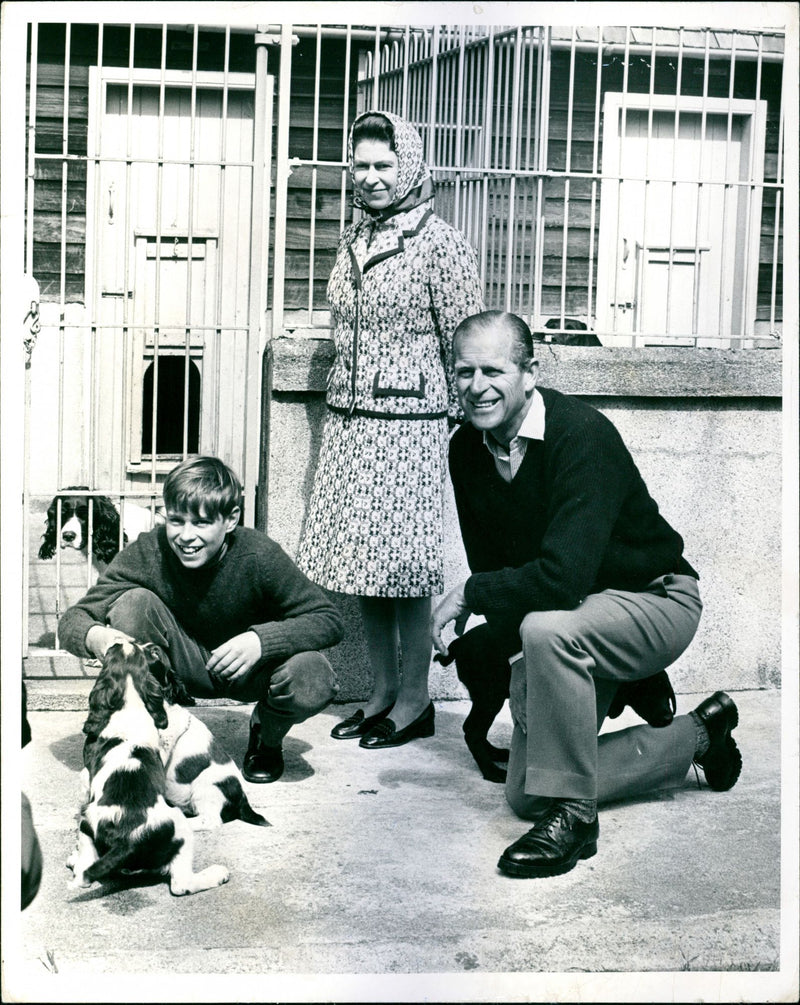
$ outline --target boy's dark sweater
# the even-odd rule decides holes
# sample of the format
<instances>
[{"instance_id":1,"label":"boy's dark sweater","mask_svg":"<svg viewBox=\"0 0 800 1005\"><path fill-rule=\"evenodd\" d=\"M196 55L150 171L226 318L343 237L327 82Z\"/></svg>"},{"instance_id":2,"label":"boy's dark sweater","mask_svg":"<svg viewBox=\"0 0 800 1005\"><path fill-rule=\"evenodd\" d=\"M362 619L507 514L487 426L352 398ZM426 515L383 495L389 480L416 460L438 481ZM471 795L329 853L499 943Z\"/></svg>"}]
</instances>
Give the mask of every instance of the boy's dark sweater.
<instances>
[{"instance_id":1,"label":"boy's dark sweater","mask_svg":"<svg viewBox=\"0 0 800 1005\"><path fill-rule=\"evenodd\" d=\"M260 638L263 659L284 660L297 653L327 648L342 640L342 626L339 615L324 593L306 578L276 542L254 529L239 527L228 536L228 549L220 562L195 570L185 570L167 543L164 526L144 534L118 554L100 578L81 600L67 610L58 625L61 644L69 651L83 658L90 655L85 646L86 633L95 624L106 625L109 609L122 594L134 587L144 587L161 598L187 633L210 651L241 632L253 630Z\"/></svg>"},{"instance_id":2,"label":"boy's dark sweater","mask_svg":"<svg viewBox=\"0 0 800 1005\"><path fill-rule=\"evenodd\" d=\"M609 588L638 591L656 578L667 573L697 574L683 557L683 540L661 515L614 424L596 409L574 397L546 388L539 389L545 404L545 440L530 440L520 469L509 484L496 471L494 459L483 442L483 433L467 422L453 435L450 446L450 468L465 549L472 574L466 583L465 596L470 610L483 616L502 638L509 654L519 650L519 625L530 611L575 609L587 595Z\"/></svg>"}]
</instances>

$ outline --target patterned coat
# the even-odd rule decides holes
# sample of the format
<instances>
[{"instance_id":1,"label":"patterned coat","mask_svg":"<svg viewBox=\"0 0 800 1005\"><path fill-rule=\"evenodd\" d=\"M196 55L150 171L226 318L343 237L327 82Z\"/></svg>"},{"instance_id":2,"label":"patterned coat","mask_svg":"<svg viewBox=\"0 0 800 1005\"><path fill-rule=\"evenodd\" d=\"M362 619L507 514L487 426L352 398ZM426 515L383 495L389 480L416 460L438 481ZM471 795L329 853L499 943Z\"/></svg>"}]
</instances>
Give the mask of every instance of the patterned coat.
<instances>
[{"instance_id":1,"label":"patterned coat","mask_svg":"<svg viewBox=\"0 0 800 1005\"><path fill-rule=\"evenodd\" d=\"M420 419L459 416L452 371L452 335L460 320L484 309L475 253L461 234L434 213L429 201L376 225L367 217L345 229L340 240L336 261L328 286L336 358L329 375L327 401L332 411L375 417Z\"/></svg>"},{"instance_id":2,"label":"patterned coat","mask_svg":"<svg viewBox=\"0 0 800 1005\"><path fill-rule=\"evenodd\" d=\"M370 597L424 597L444 592L443 487L446 475L448 436L447 416L460 417L452 374L452 335L463 318L484 310L475 254L461 234L432 212L432 181L422 158L422 140L411 124L389 112L380 113L392 125L398 166L395 200L384 212L370 212L355 192L354 203L365 209L365 217L344 230L328 285L336 356L328 378L326 419L314 483L297 559L298 566L316 583L331 591ZM350 136L350 172L354 172L353 135L358 119Z\"/></svg>"}]
</instances>

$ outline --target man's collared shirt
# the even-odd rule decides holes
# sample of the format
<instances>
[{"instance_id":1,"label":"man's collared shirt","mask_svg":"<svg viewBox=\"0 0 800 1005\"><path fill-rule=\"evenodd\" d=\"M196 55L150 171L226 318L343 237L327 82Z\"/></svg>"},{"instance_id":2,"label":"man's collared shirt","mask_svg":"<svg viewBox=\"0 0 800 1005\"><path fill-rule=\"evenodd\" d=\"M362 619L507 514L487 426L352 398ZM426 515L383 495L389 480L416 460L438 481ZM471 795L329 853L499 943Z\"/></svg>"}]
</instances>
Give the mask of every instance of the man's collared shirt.
<instances>
[{"instance_id":1,"label":"man's collared shirt","mask_svg":"<svg viewBox=\"0 0 800 1005\"><path fill-rule=\"evenodd\" d=\"M483 434L483 442L494 458L496 468L501 477L507 482L511 481L517 473L524 459L529 440L544 440L545 426L545 410L544 401L538 390L534 388L528 410L517 434L510 443L508 451L486 430ZM524 657L521 651L508 658L508 663L512 667Z\"/></svg>"},{"instance_id":2,"label":"man's collared shirt","mask_svg":"<svg viewBox=\"0 0 800 1005\"><path fill-rule=\"evenodd\" d=\"M544 401L538 390L534 388L527 412L517 434L511 441L507 450L486 430L483 434L483 442L493 456L497 471L506 482L510 482L516 475L524 459L529 440L543 440L545 431L545 410Z\"/></svg>"}]
</instances>

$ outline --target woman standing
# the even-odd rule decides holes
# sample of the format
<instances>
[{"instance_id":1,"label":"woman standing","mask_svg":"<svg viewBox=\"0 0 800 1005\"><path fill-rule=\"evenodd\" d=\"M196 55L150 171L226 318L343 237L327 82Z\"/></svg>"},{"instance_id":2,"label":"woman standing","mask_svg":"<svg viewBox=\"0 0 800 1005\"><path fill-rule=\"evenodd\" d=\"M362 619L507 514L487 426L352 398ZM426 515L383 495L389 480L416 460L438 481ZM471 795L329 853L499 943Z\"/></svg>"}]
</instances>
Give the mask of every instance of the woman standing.
<instances>
[{"instance_id":1,"label":"woman standing","mask_svg":"<svg viewBox=\"0 0 800 1005\"><path fill-rule=\"evenodd\" d=\"M460 416L450 365L452 333L462 318L484 310L475 254L461 234L433 213L433 185L422 155L422 138L408 122L390 112L371 112L357 117L350 134L349 152L356 204L365 214L342 233L328 287L336 356L328 378L327 415L313 491L297 562L311 579L328 590L358 596L374 682L369 702L331 730L336 739L359 737L362 748L394 747L434 733L434 708L427 688L432 645L429 634L431 596L443 592L443 487L447 464L448 420Z\"/></svg>"}]
</instances>

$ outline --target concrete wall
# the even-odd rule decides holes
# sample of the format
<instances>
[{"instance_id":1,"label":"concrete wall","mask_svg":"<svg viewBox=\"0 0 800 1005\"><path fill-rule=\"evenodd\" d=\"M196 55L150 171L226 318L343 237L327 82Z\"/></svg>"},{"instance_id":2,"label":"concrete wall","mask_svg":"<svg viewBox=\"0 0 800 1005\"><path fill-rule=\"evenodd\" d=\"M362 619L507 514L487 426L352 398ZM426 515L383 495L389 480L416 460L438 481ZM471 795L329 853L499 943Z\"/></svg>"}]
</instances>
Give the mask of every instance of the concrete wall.
<instances>
[{"instance_id":1,"label":"concrete wall","mask_svg":"<svg viewBox=\"0 0 800 1005\"><path fill-rule=\"evenodd\" d=\"M781 578L781 351L746 351L674 349L596 349L548 346L539 351L541 384L582 396L616 423L664 515L684 537L686 555L700 573L705 612L695 641L670 672L677 691L685 693L775 687L780 686ZM324 380L332 355L328 339L286 339L274 342L271 419L269 424L268 531L293 556L296 552L312 482L325 413ZM353 599L334 595L346 622L346 639L329 654L341 678L341 701L362 699L370 690L370 676L357 610ZM449 484L446 517L446 588L468 576ZM466 696L452 670L431 665L432 693L437 698Z\"/></svg>"}]
</instances>

